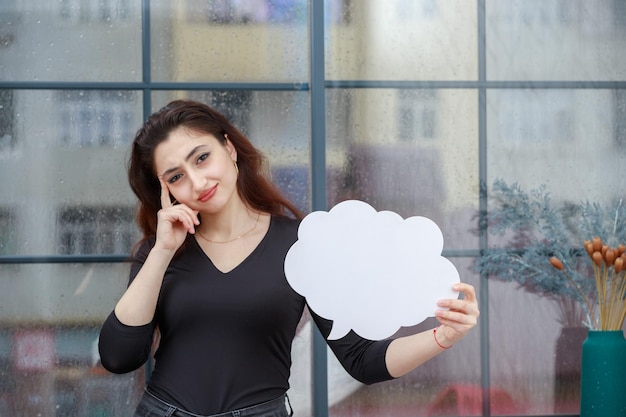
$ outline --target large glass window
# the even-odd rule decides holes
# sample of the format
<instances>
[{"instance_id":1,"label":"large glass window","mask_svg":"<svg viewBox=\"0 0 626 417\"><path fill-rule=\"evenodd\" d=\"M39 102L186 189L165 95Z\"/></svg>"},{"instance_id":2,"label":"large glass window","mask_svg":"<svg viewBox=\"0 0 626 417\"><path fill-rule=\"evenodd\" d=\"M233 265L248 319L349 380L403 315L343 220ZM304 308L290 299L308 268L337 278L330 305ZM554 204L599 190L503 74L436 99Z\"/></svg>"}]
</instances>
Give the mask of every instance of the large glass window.
<instances>
[{"instance_id":1,"label":"large glass window","mask_svg":"<svg viewBox=\"0 0 626 417\"><path fill-rule=\"evenodd\" d=\"M430 217L443 229L445 251L464 279L479 290L482 314L479 325L463 342L403 378L366 387L348 375L325 347L305 313L294 342L290 397L297 416L516 416L575 415L579 414L580 345L586 333L580 308L567 297L539 291L532 280L520 282L480 272L476 263L493 249L525 251L532 233L525 230L518 234L494 234L489 215L508 203L496 183L514 184L524 191L543 190L573 229L580 202L618 208L626 194L626 184L621 179L626 156L626 6L622 0L595 2L580 0L151 0L27 1L5 0L0 8L0 174L0 340L0 415L82 416L131 415L151 366L126 375L110 375L99 364L95 347L99 327L127 286L128 254L140 235L132 219L135 203L125 173L130 143L142 120L174 98L198 99L219 109L266 154L277 186L304 212L328 208L345 199L362 199L379 210ZM399 330L399 335L434 327L434 318L412 328Z\"/></svg>"}]
</instances>

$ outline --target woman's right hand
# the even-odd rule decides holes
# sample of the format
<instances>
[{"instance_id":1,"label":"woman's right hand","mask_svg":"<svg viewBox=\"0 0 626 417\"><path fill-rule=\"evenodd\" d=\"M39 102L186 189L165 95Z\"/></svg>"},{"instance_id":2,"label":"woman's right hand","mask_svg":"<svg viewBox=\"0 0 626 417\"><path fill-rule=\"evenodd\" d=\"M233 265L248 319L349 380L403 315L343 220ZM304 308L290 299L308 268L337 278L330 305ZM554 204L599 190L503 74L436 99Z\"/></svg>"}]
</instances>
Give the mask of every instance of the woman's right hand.
<instances>
[{"instance_id":1,"label":"woman's right hand","mask_svg":"<svg viewBox=\"0 0 626 417\"><path fill-rule=\"evenodd\" d=\"M174 252L180 247L186 238L187 233L194 234L196 226L200 224L197 211L193 210L184 204L174 204L171 202L169 190L165 181L159 176L159 181L161 185L161 203L162 209L157 212L157 222L156 241L155 246L163 250Z\"/></svg>"}]
</instances>

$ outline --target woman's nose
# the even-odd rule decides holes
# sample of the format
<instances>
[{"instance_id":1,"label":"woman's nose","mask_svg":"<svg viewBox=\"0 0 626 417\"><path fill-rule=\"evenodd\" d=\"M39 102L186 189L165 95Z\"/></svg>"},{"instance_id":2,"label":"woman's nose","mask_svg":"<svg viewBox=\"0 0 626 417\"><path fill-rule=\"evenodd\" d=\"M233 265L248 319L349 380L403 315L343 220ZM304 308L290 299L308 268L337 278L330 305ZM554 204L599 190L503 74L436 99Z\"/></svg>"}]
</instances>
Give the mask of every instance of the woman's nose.
<instances>
[{"instance_id":1,"label":"woman's nose","mask_svg":"<svg viewBox=\"0 0 626 417\"><path fill-rule=\"evenodd\" d=\"M206 183L206 180L200 173L196 171L191 171L193 172L188 173L188 175L191 181L194 191L203 191L205 187Z\"/></svg>"}]
</instances>

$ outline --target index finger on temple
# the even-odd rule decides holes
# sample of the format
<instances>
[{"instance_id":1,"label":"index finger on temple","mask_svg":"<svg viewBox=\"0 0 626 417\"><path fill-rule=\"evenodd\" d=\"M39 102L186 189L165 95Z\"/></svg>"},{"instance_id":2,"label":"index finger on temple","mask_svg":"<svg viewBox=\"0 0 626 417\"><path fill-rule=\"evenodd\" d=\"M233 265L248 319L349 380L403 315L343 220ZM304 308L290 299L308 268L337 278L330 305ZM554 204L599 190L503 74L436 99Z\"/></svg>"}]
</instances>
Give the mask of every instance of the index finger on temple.
<instances>
[{"instance_id":1,"label":"index finger on temple","mask_svg":"<svg viewBox=\"0 0 626 417\"><path fill-rule=\"evenodd\" d=\"M161 193L160 197L161 203L162 208L167 208L172 206L172 203L170 199L170 194L167 185L161 176L158 177L161 187Z\"/></svg>"}]
</instances>

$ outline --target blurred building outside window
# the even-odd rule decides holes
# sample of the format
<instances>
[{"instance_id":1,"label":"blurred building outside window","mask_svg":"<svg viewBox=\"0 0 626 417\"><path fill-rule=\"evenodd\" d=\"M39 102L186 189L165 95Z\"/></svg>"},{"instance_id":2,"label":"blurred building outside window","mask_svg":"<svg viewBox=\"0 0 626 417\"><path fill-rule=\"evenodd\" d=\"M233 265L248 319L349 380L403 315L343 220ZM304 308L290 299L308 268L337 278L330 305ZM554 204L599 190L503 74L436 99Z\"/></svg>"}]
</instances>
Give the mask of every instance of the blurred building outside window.
<instances>
[{"instance_id":1,"label":"blurred building outside window","mask_svg":"<svg viewBox=\"0 0 626 417\"><path fill-rule=\"evenodd\" d=\"M15 234L16 230L15 217L12 207L2 207L0 210L0 255L9 255L15 252Z\"/></svg>"},{"instance_id":2,"label":"blurred building outside window","mask_svg":"<svg viewBox=\"0 0 626 417\"><path fill-rule=\"evenodd\" d=\"M128 146L133 137L136 126L132 126L134 107L130 92L116 91L81 91L59 91L57 108L59 113L59 138L64 146L91 147L104 147L119 148Z\"/></svg>"},{"instance_id":3,"label":"blurred building outside window","mask_svg":"<svg viewBox=\"0 0 626 417\"><path fill-rule=\"evenodd\" d=\"M76 23L105 23L109 24L113 23L117 23L128 20L134 13L135 8L139 6L140 2L124 0L59 0L55 2L58 9L57 13L61 22Z\"/></svg>"},{"instance_id":4,"label":"blurred building outside window","mask_svg":"<svg viewBox=\"0 0 626 417\"><path fill-rule=\"evenodd\" d=\"M438 110L437 90L409 90L398 90L398 114L399 120L397 121L398 131L398 140L402 142L411 142L424 139L428 140L435 139L437 135L437 130Z\"/></svg>"},{"instance_id":5,"label":"blurred building outside window","mask_svg":"<svg viewBox=\"0 0 626 417\"><path fill-rule=\"evenodd\" d=\"M191 22L199 23L206 22L218 24L290 24L303 22L306 18L307 2L303 0L190 0L186 6L187 14L186 19ZM352 0L325 0L326 22L333 24L344 24L349 22L349 13L346 13Z\"/></svg>"},{"instance_id":6,"label":"blurred building outside window","mask_svg":"<svg viewBox=\"0 0 626 417\"><path fill-rule=\"evenodd\" d=\"M133 233L135 226L132 207L76 207L74 208L64 208L59 211L57 220L59 240L59 253L66 255L99 254L129 254L136 237Z\"/></svg>"},{"instance_id":7,"label":"blurred building outside window","mask_svg":"<svg viewBox=\"0 0 626 417\"><path fill-rule=\"evenodd\" d=\"M500 134L503 139L511 143L546 143L550 142L563 143L570 143L576 140L576 118L575 93L571 90L558 90L540 91L528 89L515 90L511 89L501 92L504 96L502 103L503 108L498 122L501 128Z\"/></svg>"},{"instance_id":8,"label":"blurred building outside window","mask_svg":"<svg viewBox=\"0 0 626 417\"><path fill-rule=\"evenodd\" d=\"M9 90L0 90L0 153L7 150L12 149L15 145L14 119L13 104L13 91Z\"/></svg>"}]
</instances>

